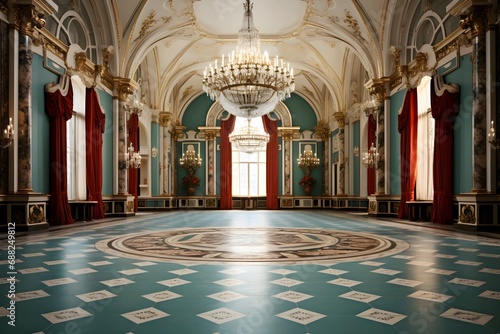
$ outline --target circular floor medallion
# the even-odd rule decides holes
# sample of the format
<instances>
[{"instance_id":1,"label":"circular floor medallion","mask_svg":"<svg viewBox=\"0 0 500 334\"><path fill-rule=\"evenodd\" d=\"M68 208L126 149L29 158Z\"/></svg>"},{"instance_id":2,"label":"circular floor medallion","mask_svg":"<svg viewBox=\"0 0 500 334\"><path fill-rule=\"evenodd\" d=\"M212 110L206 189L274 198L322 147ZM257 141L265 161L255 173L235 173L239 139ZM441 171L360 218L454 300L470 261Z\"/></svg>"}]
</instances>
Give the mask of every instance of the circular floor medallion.
<instances>
[{"instance_id":1,"label":"circular floor medallion","mask_svg":"<svg viewBox=\"0 0 500 334\"><path fill-rule=\"evenodd\" d=\"M406 242L370 234L336 230L285 228L203 228L195 229L169 230L131 234L98 242L96 246L99 250L117 256L166 262L177 261L204 262L261 262L342 261L356 261L377 258L398 253L410 247Z\"/></svg>"}]
</instances>

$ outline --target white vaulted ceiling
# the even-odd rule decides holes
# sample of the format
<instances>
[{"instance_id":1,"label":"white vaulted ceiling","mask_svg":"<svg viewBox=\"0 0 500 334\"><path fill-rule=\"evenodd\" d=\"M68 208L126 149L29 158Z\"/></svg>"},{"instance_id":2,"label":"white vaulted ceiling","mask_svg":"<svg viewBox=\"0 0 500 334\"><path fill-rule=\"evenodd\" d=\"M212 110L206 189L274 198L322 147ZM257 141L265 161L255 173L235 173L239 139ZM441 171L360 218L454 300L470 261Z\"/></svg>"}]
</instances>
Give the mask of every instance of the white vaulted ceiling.
<instances>
[{"instance_id":1,"label":"white vaulted ceiling","mask_svg":"<svg viewBox=\"0 0 500 334\"><path fill-rule=\"evenodd\" d=\"M307 99L321 118L330 119L333 112L346 109L363 98L365 80L387 75L381 48L387 41L382 40L385 33L388 8L396 6L394 0L252 0L255 24L260 33L262 51L268 51L271 57L279 55L294 68L296 80L296 93ZM115 70L120 77L141 78L146 95L148 105L155 110L168 110L179 114L188 103L202 92L202 73L209 63L232 51L236 45L237 34L242 24L244 0L111 0L105 9L114 17L119 48L116 52L118 58Z\"/></svg>"}]
</instances>

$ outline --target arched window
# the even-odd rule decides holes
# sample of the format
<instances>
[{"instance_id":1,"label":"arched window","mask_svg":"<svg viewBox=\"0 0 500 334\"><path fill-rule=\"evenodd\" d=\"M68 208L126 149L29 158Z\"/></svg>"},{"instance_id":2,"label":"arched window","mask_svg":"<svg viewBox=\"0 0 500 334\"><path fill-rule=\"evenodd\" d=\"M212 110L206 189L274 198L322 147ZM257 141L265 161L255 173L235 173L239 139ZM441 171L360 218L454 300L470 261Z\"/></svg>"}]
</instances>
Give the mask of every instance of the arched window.
<instances>
[{"instance_id":1,"label":"arched window","mask_svg":"<svg viewBox=\"0 0 500 334\"><path fill-rule=\"evenodd\" d=\"M232 164L233 168L232 175L232 196L266 196L266 146L256 152L250 153L239 150L232 144ZM239 133L243 129L248 126L248 120L237 116L233 133ZM251 119L251 126L258 130L259 133L265 133L263 126L262 119L259 117Z\"/></svg>"}]
</instances>

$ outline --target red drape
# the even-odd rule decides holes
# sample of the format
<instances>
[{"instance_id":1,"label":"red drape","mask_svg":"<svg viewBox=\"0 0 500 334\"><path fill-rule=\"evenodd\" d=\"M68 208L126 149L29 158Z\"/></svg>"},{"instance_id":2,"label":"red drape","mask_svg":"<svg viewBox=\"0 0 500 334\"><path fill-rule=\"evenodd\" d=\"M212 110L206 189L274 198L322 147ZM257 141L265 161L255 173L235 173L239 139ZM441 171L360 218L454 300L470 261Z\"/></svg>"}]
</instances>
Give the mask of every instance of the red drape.
<instances>
[{"instance_id":1,"label":"red drape","mask_svg":"<svg viewBox=\"0 0 500 334\"><path fill-rule=\"evenodd\" d=\"M94 207L93 214L93 218L98 219L104 218L104 212L102 196L102 146L103 144L102 135L105 129L105 115L102 111L95 88L86 88L86 112L85 116L86 122L86 147L87 153L86 162L87 196L87 200L99 202Z\"/></svg>"},{"instance_id":2,"label":"red drape","mask_svg":"<svg viewBox=\"0 0 500 334\"><path fill-rule=\"evenodd\" d=\"M221 140L220 147L221 156L220 161L220 209L227 210L232 210L232 157L231 144L229 141L229 134L233 131L236 119L235 115L231 115L228 119L221 122L221 129L220 136Z\"/></svg>"},{"instance_id":3,"label":"red drape","mask_svg":"<svg viewBox=\"0 0 500 334\"><path fill-rule=\"evenodd\" d=\"M368 149L371 147L372 143L375 143L376 139L376 120L372 113L369 117L368 120L368 141L367 145ZM375 193L375 168L368 168L367 171L367 194L370 195Z\"/></svg>"},{"instance_id":4,"label":"red drape","mask_svg":"<svg viewBox=\"0 0 500 334\"><path fill-rule=\"evenodd\" d=\"M431 84L431 99L432 115L435 120L434 161L433 167L434 191L433 203L431 219L432 223L444 224L448 224L452 223L453 207L453 128L455 118L459 111L459 106L460 94L458 89L454 89L450 86L446 87L435 87L440 81L433 78ZM437 93L435 88L439 89Z\"/></svg>"},{"instance_id":5,"label":"red drape","mask_svg":"<svg viewBox=\"0 0 500 334\"><path fill-rule=\"evenodd\" d=\"M64 77L68 82L67 94L64 97L60 87L55 87L47 88L45 94L45 109L50 119L50 179L49 221L51 225L62 225L73 224L70 206L68 202L67 185L67 155L66 122L72 117L73 105L73 95L71 83L71 79Z\"/></svg>"},{"instance_id":6,"label":"red drape","mask_svg":"<svg viewBox=\"0 0 500 334\"><path fill-rule=\"evenodd\" d=\"M398 130L401 136L400 145L401 173L401 199L399 207L398 218L403 219L409 218L409 213L406 202L414 199L414 192L416 181L417 141L417 122L418 118L417 103L417 89L409 89L406 94L402 110L398 117Z\"/></svg>"},{"instance_id":7,"label":"red drape","mask_svg":"<svg viewBox=\"0 0 500 334\"><path fill-rule=\"evenodd\" d=\"M139 152L139 119L137 113L131 113L128 123L129 146L131 142L135 152ZM134 196L134 212L138 212L138 176L139 170L136 168L129 168L128 171L128 193Z\"/></svg>"},{"instance_id":8,"label":"red drape","mask_svg":"<svg viewBox=\"0 0 500 334\"><path fill-rule=\"evenodd\" d=\"M276 120L272 120L266 115L262 116L264 129L269 135L269 141L267 145L266 156L266 205L268 210L275 210L279 208L278 191L278 168L279 170L278 161L278 128Z\"/></svg>"}]
</instances>

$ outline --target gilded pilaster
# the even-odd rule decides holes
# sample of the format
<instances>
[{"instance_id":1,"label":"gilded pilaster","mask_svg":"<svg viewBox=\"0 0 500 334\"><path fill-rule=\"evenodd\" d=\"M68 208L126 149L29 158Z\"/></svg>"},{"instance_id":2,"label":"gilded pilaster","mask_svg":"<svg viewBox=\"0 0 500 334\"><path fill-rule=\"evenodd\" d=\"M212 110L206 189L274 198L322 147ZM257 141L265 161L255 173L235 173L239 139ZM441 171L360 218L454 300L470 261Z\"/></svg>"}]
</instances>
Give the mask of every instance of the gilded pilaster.
<instances>
[{"instance_id":1,"label":"gilded pilaster","mask_svg":"<svg viewBox=\"0 0 500 334\"><path fill-rule=\"evenodd\" d=\"M177 144L179 140L185 137L185 132L184 134L185 127L181 125L180 124L177 120L176 124L173 129L172 136L173 147L172 154L172 178L173 180L177 180L177 176L178 170L177 165L177 161L179 161L178 145ZM178 194L178 187L177 182L173 182L173 194L176 195Z\"/></svg>"},{"instance_id":2,"label":"gilded pilaster","mask_svg":"<svg viewBox=\"0 0 500 334\"><path fill-rule=\"evenodd\" d=\"M128 79L117 78L115 82L115 90L117 93L115 97L118 101L118 122L117 126L118 136L118 144L117 148L118 160L118 194L123 195L128 193L128 173L125 158L125 154L127 151L127 123L128 119L127 110L127 100L129 95L132 94L134 90L130 80Z\"/></svg>"},{"instance_id":3,"label":"gilded pilaster","mask_svg":"<svg viewBox=\"0 0 500 334\"><path fill-rule=\"evenodd\" d=\"M216 196L215 185L215 154L216 152L215 147L216 143L216 139L220 134L220 127L200 127L199 129L204 137L207 143L207 196Z\"/></svg>"},{"instance_id":4,"label":"gilded pilaster","mask_svg":"<svg viewBox=\"0 0 500 334\"><path fill-rule=\"evenodd\" d=\"M333 114L333 115L338 124L339 130L338 138L339 138L338 142L339 152L339 165L338 186L338 195L342 196L345 195L345 148L344 150L345 144L345 126L346 114L343 112L337 112Z\"/></svg>"},{"instance_id":5,"label":"gilded pilaster","mask_svg":"<svg viewBox=\"0 0 500 334\"><path fill-rule=\"evenodd\" d=\"M488 16L489 6L471 6L465 14L461 15L460 27L466 30L470 30L473 45L472 58L472 64L473 82L472 93L474 98L472 107L473 119L473 187L472 192L480 193L487 191L487 158L486 151L488 143L486 130L487 128L487 85L486 78L487 54L486 31L489 23Z\"/></svg>"}]
</instances>

